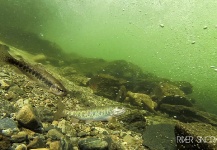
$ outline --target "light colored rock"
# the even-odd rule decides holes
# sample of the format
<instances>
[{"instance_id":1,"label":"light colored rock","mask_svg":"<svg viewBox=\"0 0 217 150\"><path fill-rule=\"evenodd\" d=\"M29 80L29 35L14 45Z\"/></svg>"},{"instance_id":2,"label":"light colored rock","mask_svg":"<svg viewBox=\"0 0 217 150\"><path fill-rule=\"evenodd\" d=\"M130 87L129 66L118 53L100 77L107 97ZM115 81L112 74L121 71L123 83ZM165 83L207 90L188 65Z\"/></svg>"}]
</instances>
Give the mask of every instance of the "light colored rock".
<instances>
[{"instance_id":1,"label":"light colored rock","mask_svg":"<svg viewBox=\"0 0 217 150\"><path fill-rule=\"evenodd\" d=\"M30 105L26 105L22 107L18 113L17 112L16 118L20 124L22 126L34 131L39 132L42 130L42 124L40 120L36 115L34 111L32 106Z\"/></svg>"}]
</instances>

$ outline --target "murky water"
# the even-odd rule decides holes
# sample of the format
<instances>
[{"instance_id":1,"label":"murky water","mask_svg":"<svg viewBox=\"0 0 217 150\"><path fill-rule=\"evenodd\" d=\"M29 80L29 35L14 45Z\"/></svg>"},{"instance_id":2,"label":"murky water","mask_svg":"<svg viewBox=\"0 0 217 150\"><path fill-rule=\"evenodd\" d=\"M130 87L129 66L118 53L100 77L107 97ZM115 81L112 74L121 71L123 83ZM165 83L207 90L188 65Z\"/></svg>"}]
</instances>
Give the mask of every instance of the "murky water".
<instances>
[{"instance_id":1,"label":"murky water","mask_svg":"<svg viewBox=\"0 0 217 150\"><path fill-rule=\"evenodd\" d=\"M109 60L124 59L138 65L143 69L159 76L174 80L182 80L189 81L194 87L193 95L198 103L210 112L216 113L217 103L217 73L215 69L217 66L217 46L217 22L216 13L217 2L213 0L199 1L193 0L189 1L157 0L140 0L142 1L133 0L129 1L125 0L91 0L87 1L81 0L53 0L41 1L35 0L22 2L17 0L1 0L0 10L1 32L13 28L35 33L42 38L55 42L66 52L75 52L87 57L102 58Z\"/></svg>"}]
</instances>

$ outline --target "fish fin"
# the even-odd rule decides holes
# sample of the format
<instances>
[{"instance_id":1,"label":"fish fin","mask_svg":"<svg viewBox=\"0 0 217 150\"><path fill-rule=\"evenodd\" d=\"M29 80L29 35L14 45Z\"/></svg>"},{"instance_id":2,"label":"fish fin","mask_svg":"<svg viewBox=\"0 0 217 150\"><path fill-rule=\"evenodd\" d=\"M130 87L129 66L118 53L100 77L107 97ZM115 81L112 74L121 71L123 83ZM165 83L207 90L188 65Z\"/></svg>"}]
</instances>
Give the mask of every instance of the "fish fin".
<instances>
[{"instance_id":1,"label":"fish fin","mask_svg":"<svg viewBox=\"0 0 217 150\"><path fill-rule=\"evenodd\" d=\"M58 119L66 116L64 112L65 106L60 100L57 104L57 111L58 112L54 113L54 120L58 120Z\"/></svg>"}]
</instances>

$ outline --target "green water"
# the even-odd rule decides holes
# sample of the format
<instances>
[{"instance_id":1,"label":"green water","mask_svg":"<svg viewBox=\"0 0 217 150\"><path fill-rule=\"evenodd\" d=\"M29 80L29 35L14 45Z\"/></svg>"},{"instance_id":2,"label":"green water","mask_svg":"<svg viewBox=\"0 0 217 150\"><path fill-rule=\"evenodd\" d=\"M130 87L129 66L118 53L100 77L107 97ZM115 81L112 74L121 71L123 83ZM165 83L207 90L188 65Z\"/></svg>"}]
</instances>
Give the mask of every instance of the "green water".
<instances>
[{"instance_id":1,"label":"green water","mask_svg":"<svg viewBox=\"0 0 217 150\"><path fill-rule=\"evenodd\" d=\"M189 81L194 87L193 95L198 103L207 110L216 114L217 102L217 72L209 66L217 66L217 1L213 0L200 1L192 0L130 0L51 0L41 1L43 0L21 1L9 0L7 1L1 0L5 6L10 6L10 9L1 9L7 15L1 15L1 21L4 20L5 26L18 27L28 31L34 32L43 38L53 41L60 45L66 52L75 52L87 57L102 58L109 60L124 59L138 65L143 69L159 76L174 80L182 80Z\"/></svg>"}]
</instances>

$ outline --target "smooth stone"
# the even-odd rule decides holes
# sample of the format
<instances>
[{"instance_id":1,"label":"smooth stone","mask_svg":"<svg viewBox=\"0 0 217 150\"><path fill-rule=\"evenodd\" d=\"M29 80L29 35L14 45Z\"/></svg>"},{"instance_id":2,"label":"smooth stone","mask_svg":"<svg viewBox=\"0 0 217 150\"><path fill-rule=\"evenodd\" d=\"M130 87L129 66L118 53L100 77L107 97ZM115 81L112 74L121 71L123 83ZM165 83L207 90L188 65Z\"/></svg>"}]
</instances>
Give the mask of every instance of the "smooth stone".
<instances>
[{"instance_id":1,"label":"smooth stone","mask_svg":"<svg viewBox=\"0 0 217 150\"><path fill-rule=\"evenodd\" d=\"M17 125L15 121L7 117L8 118L4 118L0 120L0 129L9 129L7 128L13 129L17 128Z\"/></svg>"},{"instance_id":2,"label":"smooth stone","mask_svg":"<svg viewBox=\"0 0 217 150\"><path fill-rule=\"evenodd\" d=\"M21 144L19 145L14 149L17 150L27 150L27 148L25 144Z\"/></svg>"},{"instance_id":3,"label":"smooth stone","mask_svg":"<svg viewBox=\"0 0 217 150\"><path fill-rule=\"evenodd\" d=\"M28 149L41 148L47 147L46 146L45 141L41 138L39 137L37 137L33 139L34 140L30 142L27 146Z\"/></svg>"},{"instance_id":4,"label":"smooth stone","mask_svg":"<svg viewBox=\"0 0 217 150\"><path fill-rule=\"evenodd\" d=\"M106 141L96 138L86 138L88 139L80 140L78 143L78 145L81 150L108 150L108 143Z\"/></svg>"},{"instance_id":5,"label":"smooth stone","mask_svg":"<svg viewBox=\"0 0 217 150\"><path fill-rule=\"evenodd\" d=\"M31 105L26 105L22 107L18 113L17 112L16 118L21 126L22 126L29 129L34 131L37 132L42 132L42 124L40 120L37 116Z\"/></svg>"},{"instance_id":6,"label":"smooth stone","mask_svg":"<svg viewBox=\"0 0 217 150\"><path fill-rule=\"evenodd\" d=\"M12 135L10 141L14 143L20 143L26 141L28 138L27 133L23 131L19 132L18 134Z\"/></svg>"},{"instance_id":7,"label":"smooth stone","mask_svg":"<svg viewBox=\"0 0 217 150\"><path fill-rule=\"evenodd\" d=\"M52 129L48 131L47 136L54 140L58 140L64 137L64 135L62 133L55 129Z\"/></svg>"}]
</instances>

